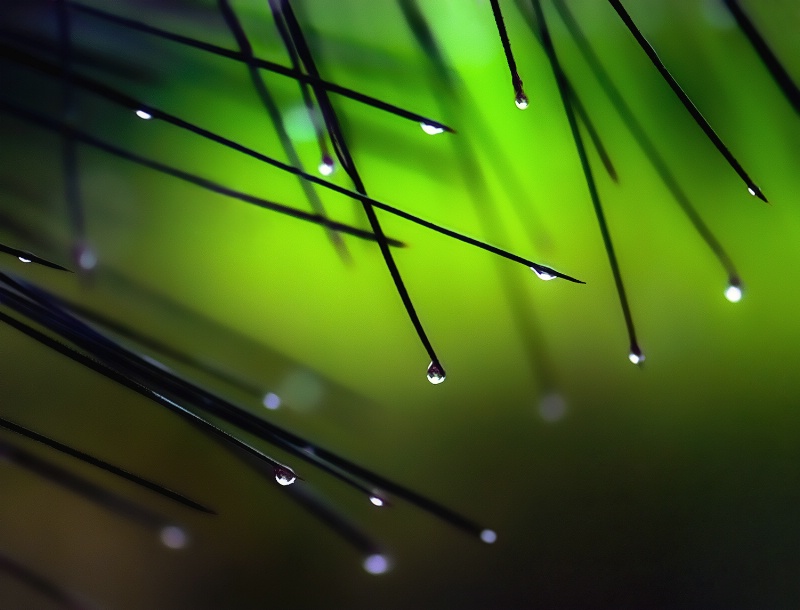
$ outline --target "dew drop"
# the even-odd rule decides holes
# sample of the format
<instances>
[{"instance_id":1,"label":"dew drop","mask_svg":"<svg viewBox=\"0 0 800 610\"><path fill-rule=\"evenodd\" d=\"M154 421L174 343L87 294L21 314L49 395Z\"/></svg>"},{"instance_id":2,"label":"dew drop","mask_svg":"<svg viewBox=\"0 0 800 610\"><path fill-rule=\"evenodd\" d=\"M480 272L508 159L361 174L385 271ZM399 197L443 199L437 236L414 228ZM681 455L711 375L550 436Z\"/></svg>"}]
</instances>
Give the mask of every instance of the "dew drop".
<instances>
[{"instance_id":1,"label":"dew drop","mask_svg":"<svg viewBox=\"0 0 800 610\"><path fill-rule=\"evenodd\" d=\"M285 486L293 484L296 480L296 476L293 471L287 468L279 466L276 466L274 469L275 479L278 484Z\"/></svg>"},{"instance_id":2,"label":"dew drop","mask_svg":"<svg viewBox=\"0 0 800 610\"><path fill-rule=\"evenodd\" d=\"M89 271L95 268L98 262L98 258L94 249L85 243L79 242L73 246L72 254L73 259L78 267L84 271Z\"/></svg>"},{"instance_id":3,"label":"dew drop","mask_svg":"<svg viewBox=\"0 0 800 610\"><path fill-rule=\"evenodd\" d=\"M496 542L497 538L497 535L495 531L490 529L485 529L480 532L480 537L482 541L488 544L492 544Z\"/></svg>"},{"instance_id":4,"label":"dew drop","mask_svg":"<svg viewBox=\"0 0 800 610\"><path fill-rule=\"evenodd\" d=\"M645 360L645 356L641 350L638 346L633 346L630 351L628 357L631 363L637 365L642 364Z\"/></svg>"},{"instance_id":5,"label":"dew drop","mask_svg":"<svg viewBox=\"0 0 800 610\"><path fill-rule=\"evenodd\" d=\"M521 90L516 93L515 102L517 108L523 110L527 108L529 104L529 100L524 91Z\"/></svg>"},{"instance_id":6,"label":"dew drop","mask_svg":"<svg viewBox=\"0 0 800 610\"><path fill-rule=\"evenodd\" d=\"M563 396L557 392L551 392L541 397L539 404L539 413L541 418L547 422L556 422L560 420L565 416L567 408L566 402Z\"/></svg>"},{"instance_id":7,"label":"dew drop","mask_svg":"<svg viewBox=\"0 0 800 610\"><path fill-rule=\"evenodd\" d=\"M328 155L324 155L321 162L318 167L319 173L324 176L329 176L334 172L335 166L333 159Z\"/></svg>"},{"instance_id":8,"label":"dew drop","mask_svg":"<svg viewBox=\"0 0 800 610\"><path fill-rule=\"evenodd\" d=\"M22 256L18 256L18 260L23 263L31 263L33 259L29 259Z\"/></svg>"},{"instance_id":9,"label":"dew drop","mask_svg":"<svg viewBox=\"0 0 800 610\"><path fill-rule=\"evenodd\" d=\"M549 281L557 278L557 276L549 272L544 269L539 269L535 267L531 267L531 269L536 275L540 279L544 281Z\"/></svg>"},{"instance_id":10,"label":"dew drop","mask_svg":"<svg viewBox=\"0 0 800 610\"><path fill-rule=\"evenodd\" d=\"M756 196L756 192L754 188L750 187L747 188L749 189L747 189L750 195L755 196Z\"/></svg>"},{"instance_id":11,"label":"dew drop","mask_svg":"<svg viewBox=\"0 0 800 610\"><path fill-rule=\"evenodd\" d=\"M135 111L136 116L144 120L149 120L153 118L152 116L153 115L148 112L142 109L139 109Z\"/></svg>"},{"instance_id":12,"label":"dew drop","mask_svg":"<svg viewBox=\"0 0 800 610\"><path fill-rule=\"evenodd\" d=\"M371 495L369 499L372 504L378 507L381 507L385 505L385 501L383 499L376 495Z\"/></svg>"},{"instance_id":13,"label":"dew drop","mask_svg":"<svg viewBox=\"0 0 800 610\"><path fill-rule=\"evenodd\" d=\"M385 573L390 567L388 559L384 555L375 553L366 557L362 565L363 565L364 570L371 574L377 575Z\"/></svg>"},{"instance_id":14,"label":"dew drop","mask_svg":"<svg viewBox=\"0 0 800 610\"><path fill-rule=\"evenodd\" d=\"M431 135L436 135L440 134L444 132L444 128L440 126L429 124L430 123L421 122L420 125L422 129L426 134Z\"/></svg>"},{"instance_id":15,"label":"dew drop","mask_svg":"<svg viewBox=\"0 0 800 610\"><path fill-rule=\"evenodd\" d=\"M263 396L262 402L263 406L271 410L275 410L279 408L281 404L281 400L279 396L273 392L269 392Z\"/></svg>"},{"instance_id":16,"label":"dew drop","mask_svg":"<svg viewBox=\"0 0 800 610\"><path fill-rule=\"evenodd\" d=\"M729 302L734 303L740 302L743 296L743 291L741 287L738 283L731 282L726 289L724 293L725 297Z\"/></svg>"},{"instance_id":17,"label":"dew drop","mask_svg":"<svg viewBox=\"0 0 800 610\"><path fill-rule=\"evenodd\" d=\"M436 385L440 384L445 381L446 375L444 370L439 363L431 362L427 370L427 378L430 383Z\"/></svg>"},{"instance_id":18,"label":"dew drop","mask_svg":"<svg viewBox=\"0 0 800 610\"><path fill-rule=\"evenodd\" d=\"M188 542L188 537L186 532L183 528L173 525L163 527L160 531L159 536L162 544L168 548L177 550L185 547Z\"/></svg>"}]
</instances>

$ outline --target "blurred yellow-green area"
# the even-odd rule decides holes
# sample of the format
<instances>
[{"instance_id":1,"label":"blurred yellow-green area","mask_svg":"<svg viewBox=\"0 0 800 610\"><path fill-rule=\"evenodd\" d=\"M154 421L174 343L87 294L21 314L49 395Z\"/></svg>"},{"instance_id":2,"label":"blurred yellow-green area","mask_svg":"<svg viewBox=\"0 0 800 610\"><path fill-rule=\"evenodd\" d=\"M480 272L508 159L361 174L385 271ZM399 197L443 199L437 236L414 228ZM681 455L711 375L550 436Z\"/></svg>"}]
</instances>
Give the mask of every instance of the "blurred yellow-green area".
<instances>
[{"instance_id":1,"label":"blurred yellow-green area","mask_svg":"<svg viewBox=\"0 0 800 610\"><path fill-rule=\"evenodd\" d=\"M606 253L549 60L528 27L529 3L500 2L530 106L519 111L489 1L417 0L447 68L424 51L396 1L292 1L324 79L450 125L457 133L427 136L416 123L334 94L330 96L370 197L586 281L539 281L528 268L384 212L377 213L386 235L407 244L392 251L414 304L448 377L435 387L424 376L429 363L375 243L344 235L345 257L318 226L237 201L79 144L78 173L88 242L100 261L92 273L61 273L3 257L1 268L117 321L256 388L250 393L126 338L122 341L227 399L498 531L495 545L481 543L400 499L379 510L334 478L249 436L262 450L285 463L382 543L393 569L379 576L362 570L363 557L269 482L174 414L8 327L0 326L0 415L211 505L217 515L199 514L2 430L0 436L185 525L191 543L181 551L165 549L156 534L9 463L0 464L0 552L104 609L382 608L796 608L800 602L800 411L798 281L800 258L800 120L719 0L627 0L625 6L677 80L769 199L768 205L753 197L677 100L607 2L565 0L602 62L700 215L735 262L745 290L740 303L726 301L727 273L674 200L588 67L550 1L542 2L558 57L617 168L614 182L585 138L646 363L638 368L628 361L628 338ZM134 31L71 9L74 71L281 161L289 159L242 63ZM116 146L243 192L301 210L312 210L296 177L159 120L140 120L128 109L76 87L74 125ZM0 242L75 268L59 135L3 112L0 116ZM92 6L230 49L237 48L215 2L208 0L92 0ZM57 3L6 0L0 8L0 41L58 62ZM61 120L62 80L1 56L0 99ZM800 80L797 40L800 6L790 0L740 2L791 76ZM321 153L296 80L261 71L305 170L316 174ZM231 0L259 58L290 65L265 0ZM0 571L0 605L8 609L62 607L9 573ZM333 191L315 188L330 218L369 231L361 204ZM279 409L265 409L260 393L281 397ZM339 165L329 180L353 188Z\"/></svg>"}]
</instances>

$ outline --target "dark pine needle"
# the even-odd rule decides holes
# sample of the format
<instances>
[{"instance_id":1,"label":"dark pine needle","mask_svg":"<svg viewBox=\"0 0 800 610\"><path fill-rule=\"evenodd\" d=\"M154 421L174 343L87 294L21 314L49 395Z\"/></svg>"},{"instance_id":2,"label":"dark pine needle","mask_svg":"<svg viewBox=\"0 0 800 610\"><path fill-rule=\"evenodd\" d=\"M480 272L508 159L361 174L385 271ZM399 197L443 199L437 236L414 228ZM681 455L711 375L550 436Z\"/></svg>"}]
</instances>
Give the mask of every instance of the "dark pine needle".
<instances>
[{"instance_id":1,"label":"dark pine needle","mask_svg":"<svg viewBox=\"0 0 800 610\"><path fill-rule=\"evenodd\" d=\"M729 164L745 183L751 195L755 196L767 203L766 198L759 188L752 180L742 166L723 142L667 69L653 48L638 28L619 0L608 0L643 50L695 121Z\"/></svg>"},{"instance_id":2,"label":"dark pine needle","mask_svg":"<svg viewBox=\"0 0 800 610\"><path fill-rule=\"evenodd\" d=\"M8 254L16 257L23 263L32 263L37 264L54 269L62 271L70 271L70 270L58 264L23 250L0 244L0 252Z\"/></svg>"},{"instance_id":3,"label":"dark pine needle","mask_svg":"<svg viewBox=\"0 0 800 610\"><path fill-rule=\"evenodd\" d=\"M405 119L420 123L424 123L451 133L455 133L454 129L440 122L350 89L260 58L253 58L253 62L258 67L326 90ZM134 20L123 17L77 2L67 0L70 6L79 11L129 29L152 35L213 54L246 63L247 59L241 53L171 32Z\"/></svg>"},{"instance_id":4,"label":"dark pine needle","mask_svg":"<svg viewBox=\"0 0 800 610\"><path fill-rule=\"evenodd\" d=\"M35 441L101 469L139 485L193 509L210 514L217 514L213 510L183 495L107 462L20 425L4 418L0 417L0 427Z\"/></svg>"},{"instance_id":5,"label":"dark pine needle","mask_svg":"<svg viewBox=\"0 0 800 610\"><path fill-rule=\"evenodd\" d=\"M746 13L741 7L738 0L723 0L726 6L736 21L738 25L758 55L785 96L796 112L800 113L800 89L790 75Z\"/></svg>"},{"instance_id":6,"label":"dark pine needle","mask_svg":"<svg viewBox=\"0 0 800 610\"><path fill-rule=\"evenodd\" d=\"M515 103L518 108L523 109L527 108L529 101L523 89L523 82L519 75L506 28L498 0L490 0L491 7L498 32L504 51L515 95Z\"/></svg>"},{"instance_id":7,"label":"dark pine needle","mask_svg":"<svg viewBox=\"0 0 800 610\"><path fill-rule=\"evenodd\" d=\"M79 597L56 584L37 572L18 562L4 553L0 553L0 571L5 573L28 586L42 595L52 600L64 608L71 610L94 610L99 607L92 603L82 601Z\"/></svg>"},{"instance_id":8,"label":"dark pine needle","mask_svg":"<svg viewBox=\"0 0 800 610\"><path fill-rule=\"evenodd\" d=\"M633 321L622 278L619 265L588 157L569 95L566 79L556 54L539 0L530 0L539 24L542 42L552 68L582 167L615 283L628 334L630 345L629 359L636 364L642 363L644 357L638 344Z\"/></svg>"},{"instance_id":9,"label":"dark pine needle","mask_svg":"<svg viewBox=\"0 0 800 610\"><path fill-rule=\"evenodd\" d=\"M282 115L255 62L254 52L247 36L236 15L228 2L221 2L220 7L223 17L239 47L241 53L245 60L252 85L268 115L283 149L286 154L291 165L302 170L302 162L285 127ZM317 215L327 217L322 201L310 182L299 178L300 185L304 192L306 198ZM328 237L343 260L350 261L350 255L340 235L336 232L328 229Z\"/></svg>"},{"instance_id":10,"label":"dark pine needle","mask_svg":"<svg viewBox=\"0 0 800 610\"><path fill-rule=\"evenodd\" d=\"M273 166L280 170L300 176L308 181L356 200L366 203L446 236L479 248L526 266L535 268L572 282L579 283L584 282L515 254L436 224L367 196L336 184L270 157L152 106L147 105L119 91L81 75L73 75L73 83L131 110L140 109L144 110L151 116L243 154ZM0 42L0 55L10 58L34 69L53 75L56 67L16 48ZM15 107L0 100L0 109L36 123L45 128L54 129L52 120L39 117L35 121L30 111ZM96 146L97 139L82 132L75 131L89 145ZM388 238L391 246L404 247L404 243Z\"/></svg>"},{"instance_id":11,"label":"dark pine needle","mask_svg":"<svg viewBox=\"0 0 800 610\"><path fill-rule=\"evenodd\" d=\"M362 206L378 243L383 257L408 316L414 327L420 341L427 352L431 362L430 366L437 370L439 374L432 377L428 375L429 380L445 378L444 369L423 327L387 242L373 206L362 200ZM341 129L337 115L324 88L314 85L315 94L320 105L327 129L339 161L354 183L356 191L366 196L367 192L364 184L356 168L355 163ZM280 11L283 15L294 45L307 72L317 78L320 76L311 52L307 44L300 25L288 0L268 0L272 9ZM221 4L227 0L220 0Z\"/></svg>"},{"instance_id":12,"label":"dark pine needle","mask_svg":"<svg viewBox=\"0 0 800 610\"><path fill-rule=\"evenodd\" d=\"M642 150L697 232L725 269L731 282L738 278L738 273L732 260L711 230L702 219L669 167L653 141L648 135L606 70L565 2L561 0L555 0L554 5L581 53L606 94Z\"/></svg>"}]
</instances>

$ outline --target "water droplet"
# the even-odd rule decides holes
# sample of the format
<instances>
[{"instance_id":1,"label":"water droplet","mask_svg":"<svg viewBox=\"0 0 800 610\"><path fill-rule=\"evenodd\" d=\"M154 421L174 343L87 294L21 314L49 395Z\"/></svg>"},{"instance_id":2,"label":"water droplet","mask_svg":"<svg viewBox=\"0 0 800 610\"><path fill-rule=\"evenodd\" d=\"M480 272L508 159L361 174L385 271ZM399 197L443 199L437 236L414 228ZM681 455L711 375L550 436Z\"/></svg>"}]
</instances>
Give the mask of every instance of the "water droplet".
<instances>
[{"instance_id":1,"label":"water droplet","mask_svg":"<svg viewBox=\"0 0 800 610\"><path fill-rule=\"evenodd\" d=\"M153 118L152 116L153 115L148 112L142 109L139 109L135 111L136 116L144 120L149 120Z\"/></svg>"},{"instance_id":2,"label":"water droplet","mask_svg":"<svg viewBox=\"0 0 800 610\"><path fill-rule=\"evenodd\" d=\"M318 168L319 173L324 176L328 176L332 174L335 168L334 160L328 155L324 155L320 164Z\"/></svg>"},{"instance_id":3,"label":"water droplet","mask_svg":"<svg viewBox=\"0 0 800 610\"><path fill-rule=\"evenodd\" d=\"M421 122L420 125L422 129L426 134L431 135L436 135L440 134L444 132L444 128L440 126L429 124L430 123Z\"/></svg>"},{"instance_id":4,"label":"water droplet","mask_svg":"<svg viewBox=\"0 0 800 610\"><path fill-rule=\"evenodd\" d=\"M628 357L631 363L638 365L643 363L645 360L645 356L641 350L638 346L632 346Z\"/></svg>"},{"instance_id":5,"label":"water droplet","mask_svg":"<svg viewBox=\"0 0 800 610\"><path fill-rule=\"evenodd\" d=\"M740 285L736 281L731 281L724 293L725 297L729 302L734 303L740 302L743 296L743 291Z\"/></svg>"},{"instance_id":6,"label":"water droplet","mask_svg":"<svg viewBox=\"0 0 800 610\"><path fill-rule=\"evenodd\" d=\"M497 535L495 531L490 529L485 529L480 532L480 537L482 541L488 544L493 544L497 539Z\"/></svg>"},{"instance_id":7,"label":"water droplet","mask_svg":"<svg viewBox=\"0 0 800 610\"><path fill-rule=\"evenodd\" d=\"M376 495L371 495L369 499L372 504L378 507L381 507L385 505L385 501L383 499Z\"/></svg>"},{"instance_id":8,"label":"water droplet","mask_svg":"<svg viewBox=\"0 0 800 610\"><path fill-rule=\"evenodd\" d=\"M757 194L755 189L751 187L747 187L749 188L747 189L750 195L755 196Z\"/></svg>"},{"instance_id":9,"label":"water droplet","mask_svg":"<svg viewBox=\"0 0 800 610\"><path fill-rule=\"evenodd\" d=\"M561 420L566 413L566 402L562 395L556 392L551 392L541 397L539 405L539 414L544 421L551 422L555 422Z\"/></svg>"},{"instance_id":10,"label":"water droplet","mask_svg":"<svg viewBox=\"0 0 800 610\"><path fill-rule=\"evenodd\" d=\"M430 383L436 385L440 384L446 379L446 375L444 370L439 363L431 362L427 370L427 378Z\"/></svg>"},{"instance_id":11,"label":"water droplet","mask_svg":"<svg viewBox=\"0 0 800 610\"><path fill-rule=\"evenodd\" d=\"M22 256L18 256L18 260L22 262L23 263L31 263L33 259L29 259Z\"/></svg>"},{"instance_id":12,"label":"water droplet","mask_svg":"<svg viewBox=\"0 0 800 610\"><path fill-rule=\"evenodd\" d=\"M529 104L529 100L523 90L519 90L516 95L515 100L516 107L522 110L526 109Z\"/></svg>"},{"instance_id":13,"label":"water droplet","mask_svg":"<svg viewBox=\"0 0 800 610\"><path fill-rule=\"evenodd\" d=\"M375 574L376 575L385 573L390 567L388 559L384 555L375 553L369 556L364 560L363 565L364 570L371 574Z\"/></svg>"},{"instance_id":14,"label":"water droplet","mask_svg":"<svg viewBox=\"0 0 800 610\"><path fill-rule=\"evenodd\" d=\"M293 484L296 480L296 476L293 471L287 468L280 466L276 466L274 469L275 479L278 484L285 486Z\"/></svg>"},{"instance_id":15,"label":"water droplet","mask_svg":"<svg viewBox=\"0 0 800 610\"><path fill-rule=\"evenodd\" d=\"M89 271L95 268L98 262L98 258L93 248L83 243L78 243L73 248L73 258L80 269L85 271Z\"/></svg>"},{"instance_id":16,"label":"water droplet","mask_svg":"<svg viewBox=\"0 0 800 610\"><path fill-rule=\"evenodd\" d=\"M281 404L281 400L279 396L272 392L268 392L270 393L265 394L263 398L262 403L267 409L274 410L279 408Z\"/></svg>"},{"instance_id":17,"label":"water droplet","mask_svg":"<svg viewBox=\"0 0 800 610\"><path fill-rule=\"evenodd\" d=\"M536 275L540 279L544 281L549 281L557 278L557 276L542 268L531 267L531 269Z\"/></svg>"},{"instance_id":18,"label":"water droplet","mask_svg":"<svg viewBox=\"0 0 800 610\"><path fill-rule=\"evenodd\" d=\"M182 549L188 544L188 536L185 530L179 526L171 525L162 528L158 534L163 545L171 549Z\"/></svg>"}]
</instances>

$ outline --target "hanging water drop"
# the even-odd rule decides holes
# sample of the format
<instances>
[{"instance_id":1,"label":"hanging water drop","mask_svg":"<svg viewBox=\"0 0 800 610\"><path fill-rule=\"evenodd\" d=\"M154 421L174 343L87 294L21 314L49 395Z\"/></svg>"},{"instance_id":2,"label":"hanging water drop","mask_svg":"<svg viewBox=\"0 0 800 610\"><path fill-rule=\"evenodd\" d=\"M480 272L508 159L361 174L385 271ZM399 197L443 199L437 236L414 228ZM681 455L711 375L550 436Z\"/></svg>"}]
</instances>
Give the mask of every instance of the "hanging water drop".
<instances>
[{"instance_id":1,"label":"hanging water drop","mask_svg":"<svg viewBox=\"0 0 800 610\"><path fill-rule=\"evenodd\" d=\"M148 112L142 109L139 109L135 111L136 116L144 120L149 120L153 118L152 116L153 115Z\"/></svg>"},{"instance_id":2,"label":"hanging water drop","mask_svg":"<svg viewBox=\"0 0 800 610\"><path fill-rule=\"evenodd\" d=\"M427 370L427 378L430 383L436 385L441 384L445 380L446 376L445 372L441 365L435 362L431 362Z\"/></svg>"},{"instance_id":3,"label":"hanging water drop","mask_svg":"<svg viewBox=\"0 0 800 610\"><path fill-rule=\"evenodd\" d=\"M754 188L750 187L747 188L749 189L747 189L750 195L755 196L756 196L756 192Z\"/></svg>"},{"instance_id":4,"label":"hanging water drop","mask_svg":"<svg viewBox=\"0 0 800 610\"><path fill-rule=\"evenodd\" d=\"M296 480L296 476L293 471L287 468L279 466L276 466L274 469L275 479L278 484L285 486L293 484Z\"/></svg>"},{"instance_id":5,"label":"hanging water drop","mask_svg":"<svg viewBox=\"0 0 800 610\"><path fill-rule=\"evenodd\" d=\"M171 549L182 549L188 544L188 536L185 530L179 526L171 525L162 528L158 534L163 545Z\"/></svg>"},{"instance_id":6,"label":"hanging water drop","mask_svg":"<svg viewBox=\"0 0 800 610\"><path fill-rule=\"evenodd\" d=\"M18 260L23 263L30 263L33 261L30 259L26 258L22 256L18 256Z\"/></svg>"},{"instance_id":7,"label":"hanging water drop","mask_svg":"<svg viewBox=\"0 0 800 610\"><path fill-rule=\"evenodd\" d=\"M517 108L523 110L527 108L529 104L529 100L524 91L520 90L516 93L515 102Z\"/></svg>"},{"instance_id":8,"label":"hanging water drop","mask_svg":"<svg viewBox=\"0 0 800 610\"><path fill-rule=\"evenodd\" d=\"M74 248L73 255L78 266L85 271L89 271L95 268L98 262L98 258L93 248L84 244L80 244Z\"/></svg>"},{"instance_id":9,"label":"hanging water drop","mask_svg":"<svg viewBox=\"0 0 800 610\"><path fill-rule=\"evenodd\" d=\"M421 122L420 125L422 129L426 134L431 135L436 135L440 134L444 132L444 128L440 126L436 125L428 124L430 123Z\"/></svg>"},{"instance_id":10,"label":"hanging water drop","mask_svg":"<svg viewBox=\"0 0 800 610\"><path fill-rule=\"evenodd\" d=\"M264 395L262 400L262 404L268 409L275 410L279 408L281 404L281 400L279 396L273 392L269 392Z\"/></svg>"},{"instance_id":11,"label":"hanging water drop","mask_svg":"<svg viewBox=\"0 0 800 610\"><path fill-rule=\"evenodd\" d=\"M334 160L328 155L324 155L320 164L318 168L319 173L324 176L328 176L332 174L335 168Z\"/></svg>"},{"instance_id":12,"label":"hanging water drop","mask_svg":"<svg viewBox=\"0 0 800 610\"><path fill-rule=\"evenodd\" d=\"M639 347L634 345L632 346L628 356L630 362L636 365L642 364L645 360L645 356Z\"/></svg>"},{"instance_id":13,"label":"hanging water drop","mask_svg":"<svg viewBox=\"0 0 800 610\"><path fill-rule=\"evenodd\" d=\"M369 499L372 504L378 507L381 507L385 505L385 501L380 497L376 495L371 495Z\"/></svg>"},{"instance_id":14,"label":"hanging water drop","mask_svg":"<svg viewBox=\"0 0 800 610\"><path fill-rule=\"evenodd\" d=\"M743 291L740 285L737 280L731 280L724 293L725 297L729 302L734 303L740 302L743 296Z\"/></svg>"},{"instance_id":15,"label":"hanging water drop","mask_svg":"<svg viewBox=\"0 0 800 610\"><path fill-rule=\"evenodd\" d=\"M371 574L377 575L385 573L389 568L389 561L384 555L376 553L369 556L364 560L363 565L364 570Z\"/></svg>"},{"instance_id":16,"label":"hanging water drop","mask_svg":"<svg viewBox=\"0 0 800 610\"><path fill-rule=\"evenodd\" d=\"M530 267L533 272L535 273L538 278L544 281L549 281L557 278L557 276L551 273L543 268Z\"/></svg>"},{"instance_id":17,"label":"hanging water drop","mask_svg":"<svg viewBox=\"0 0 800 610\"><path fill-rule=\"evenodd\" d=\"M480 532L480 537L482 541L488 544L493 544L497 539L497 535L495 531L490 529L485 529Z\"/></svg>"}]
</instances>

